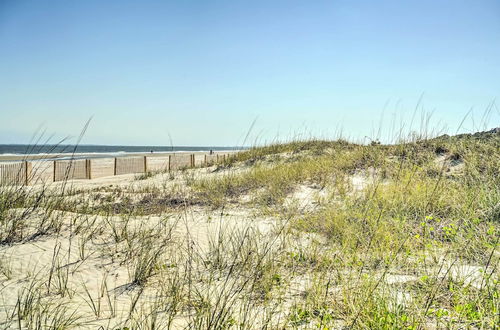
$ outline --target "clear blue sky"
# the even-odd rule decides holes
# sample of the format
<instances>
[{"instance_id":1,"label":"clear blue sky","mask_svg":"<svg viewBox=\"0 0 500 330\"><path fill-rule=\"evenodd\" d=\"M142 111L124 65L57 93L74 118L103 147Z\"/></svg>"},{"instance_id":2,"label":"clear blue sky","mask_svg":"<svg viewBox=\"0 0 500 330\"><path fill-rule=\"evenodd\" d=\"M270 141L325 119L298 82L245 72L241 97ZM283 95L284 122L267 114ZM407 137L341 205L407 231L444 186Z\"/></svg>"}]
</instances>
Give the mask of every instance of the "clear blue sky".
<instances>
[{"instance_id":1,"label":"clear blue sky","mask_svg":"<svg viewBox=\"0 0 500 330\"><path fill-rule=\"evenodd\" d=\"M264 142L276 137L286 138L300 133L334 138L341 128L346 137L375 136L380 123L387 129L395 117L407 127L420 97L424 92L419 111L433 112L434 127L446 126L453 133L468 110L474 107L475 121L467 120L464 129L475 129L487 105L500 97L500 1L421 0L417 1L200 1L42 1L0 0L0 143L26 143L40 124L55 137L77 134L88 117L95 116L83 142L102 144L169 144L169 133L175 145L239 145L252 121L258 118L251 137ZM497 107L486 121L486 126L499 126L500 113Z\"/></svg>"}]
</instances>

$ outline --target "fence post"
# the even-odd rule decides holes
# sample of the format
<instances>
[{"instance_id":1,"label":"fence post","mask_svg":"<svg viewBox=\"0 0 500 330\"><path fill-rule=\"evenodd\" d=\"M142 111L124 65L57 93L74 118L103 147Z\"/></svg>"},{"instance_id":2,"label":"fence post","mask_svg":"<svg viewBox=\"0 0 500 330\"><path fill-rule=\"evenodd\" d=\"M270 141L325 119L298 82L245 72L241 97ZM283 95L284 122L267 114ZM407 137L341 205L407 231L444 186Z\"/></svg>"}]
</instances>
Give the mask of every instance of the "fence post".
<instances>
[{"instance_id":1,"label":"fence post","mask_svg":"<svg viewBox=\"0 0 500 330\"><path fill-rule=\"evenodd\" d=\"M216 154L216 162L218 165L219 161L219 154Z\"/></svg>"},{"instance_id":2,"label":"fence post","mask_svg":"<svg viewBox=\"0 0 500 330\"><path fill-rule=\"evenodd\" d=\"M114 161L114 176L118 175L117 174L117 159L115 156Z\"/></svg>"},{"instance_id":3,"label":"fence post","mask_svg":"<svg viewBox=\"0 0 500 330\"><path fill-rule=\"evenodd\" d=\"M32 166L31 162L26 161L24 162L25 176L25 184L27 187L30 183L30 179L32 170Z\"/></svg>"},{"instance_id":4,"label":"fence post","mask_svg":"<svg viewBox=\"0 0 500 330\"><path fill-rule=\"evenodd\" d=\"M90 179L92 178L91 173L91 159L86 159L86 175L87 179L91 180Z\"/></svg>"},{"instance_id":5,"label":"fence post","mask_svg":"<svg viewBox=\"0 0 500 330\"><path fill-rule=\"evenodd\" d=\"M194 154L191 154L190 157L191 168L195 167L194 166Z\"/></svg>"},{"instance_id":6,"label":"fence post","mask_svg":"<svg viewBox=\"0 0 500 330\"><path fill-rule=\"evenodd\" d=\"M56 182L56 166L57 162L55 159L53 162L53 182Z\"/></svg>"},{"instance_id":7,"label":"fence post","mask_svg":"<svg viewBox=\"0 0 500 330\"><path fill-rule=\"evenodd\" d=\"M144 173L147 173L147 156L144 156Z\"/></svg>"},{"instance_id":8,"label":"fence post","mask_svg":"<svg viewBox=\"0 0 500 330\"><path fill-rule=\"evenodd\" d=\"M204 165L206 168L207 164L207 156L205 153L204 158Z\"/></svg>"},{"instance_id":9,"label":"fence post","mask_svg":"<svg viewBox=\"0 0 500 330\"><path fill-rule=\"evenodd\" d=\"M168 158L168 171L171 171L171 155L169 155Z\"/></svg>"}]
</instances>

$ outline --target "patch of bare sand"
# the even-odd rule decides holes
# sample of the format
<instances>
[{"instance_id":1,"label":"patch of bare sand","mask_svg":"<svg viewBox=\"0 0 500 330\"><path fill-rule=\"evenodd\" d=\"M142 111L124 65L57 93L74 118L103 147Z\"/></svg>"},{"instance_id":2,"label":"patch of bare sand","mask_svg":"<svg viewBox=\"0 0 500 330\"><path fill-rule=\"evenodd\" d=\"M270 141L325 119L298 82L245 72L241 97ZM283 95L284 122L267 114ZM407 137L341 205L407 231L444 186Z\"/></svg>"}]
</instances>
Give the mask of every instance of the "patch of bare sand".
<instances>
[{"instance_id":1,"label":"patch of bare sand","mask_svg":"<svg viewBox=\"0 0 500 330\"><path fill-rule=\"evenodd\" d=\"M129 313L136 297L140 303L141 308L151 310L158 293L154 286L147 286L143 289L133 283L134 266L123 260L123 251L118 246L125 243L112 242L112 226L117 230L125 229L131 235L135 232L163 226L166 232L171 232L169 245L166 249L166 262L175 263L175 257L169 258L168 254L175 255L175 250L183 250L190 246L199 254L209 253L211 248L222 235L232 235L250 230L254 231L254 235L270 235L276 228L275 220L268 218L257 218L247 210L236 209L217 212L200 208L191 208L184 211L164 217L153 216L147 217L135 217L126 220L121 217L98 217L94 223L97 233L82 246L86 238L81 234L72 233L76 226L75 221L77 214L59 212L58 216L64 217L64 229L56 236L44 236L28 242L23 242L0 248L0 255L8 268L8 276L3 275L0 281L0 303L5 310L13 311L24 289L35 283L44 296L42 301L49 305L54 298L71 314L75 312L78 317L78 328L94 329L99 326L123 326L130 317ZM6 328L17 327L17 322L10 322L0 314L0 323ZM188 324L188 316L181 313L174 323L180 326Z\"/></svg>"},{"instance_id":2,"label":"patch of bare sand","mask_svg":"<svg viewBox=\"0 0 500 330\"><path fill-rule=\"evenodd\" d=\"M328 190L315 185L309 185L301 184L296 187L292 193L288 195L284 203L284 207L294 207L300 210L307 211L312 211L317 208L325 201L328 196Z\"/></svg>"},{"instance_id":3,"label":"patch of bare sand","mask_svg":"<svg viewBox=\"0 0 500 330\"><path fill-rule=\"evenodd\" d=\"M434 163L438 171L443 171L447 175L457 175L462 173L465 167L465 163L462 159L454 157L452 155L442 154L434 158Z\"/></svg>"}]
</instances>

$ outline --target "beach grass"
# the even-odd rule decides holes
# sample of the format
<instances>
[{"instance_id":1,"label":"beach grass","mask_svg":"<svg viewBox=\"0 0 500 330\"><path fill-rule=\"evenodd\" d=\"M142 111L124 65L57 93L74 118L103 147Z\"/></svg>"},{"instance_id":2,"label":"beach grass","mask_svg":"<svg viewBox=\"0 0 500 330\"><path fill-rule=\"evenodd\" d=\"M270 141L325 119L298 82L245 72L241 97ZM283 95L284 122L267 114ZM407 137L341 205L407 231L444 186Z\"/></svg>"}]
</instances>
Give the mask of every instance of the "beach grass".
<instances>
[{"instance_id":1,"label":"beach grass","mask_svg":"<svg viewBox=\"0 0 500 330\"><path fill-rule=\"evenodd\" d=\"M366 145L343 141L295 141L251 148L210 167L150 173L115 179L114 183L88 186L66 183L48 186L0 187L0 282L0 301L5 312L0 315L2 327L39 329L50 328L155 329L178 328L214 329L297 328L305 329L368 328L386 329L493 328L499 323L500 301L499 293L500 181L500 134L492 132L483 134L410 139L389 145L374 143Z\"/></svg>"}]
</instances>

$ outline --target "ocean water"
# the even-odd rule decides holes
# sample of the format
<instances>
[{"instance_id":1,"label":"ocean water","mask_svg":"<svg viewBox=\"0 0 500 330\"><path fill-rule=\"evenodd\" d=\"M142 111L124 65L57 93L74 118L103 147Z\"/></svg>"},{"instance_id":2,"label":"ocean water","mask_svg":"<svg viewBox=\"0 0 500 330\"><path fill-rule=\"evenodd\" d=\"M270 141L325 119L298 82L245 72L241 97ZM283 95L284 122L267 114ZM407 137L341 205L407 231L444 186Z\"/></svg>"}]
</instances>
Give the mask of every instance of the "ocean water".
<instances>
[{"instance_id":1,"label":"ocean water","mask_svg":"<svg viewBox=\"0 0 500 330\"><path fill-rule=\"evenodd\" d=\"M112 155L122 155L138 153L179 152L183 152L218 151L233 151L243 149L239 147L201 146L137 146L115 145L38 145L16 144L0 144L0 156L14 156L45 155L49 156L55 154L64 154L77 156L85 154L86 158L93 157L100 157Z\"/></svg>"}]
</instances>

